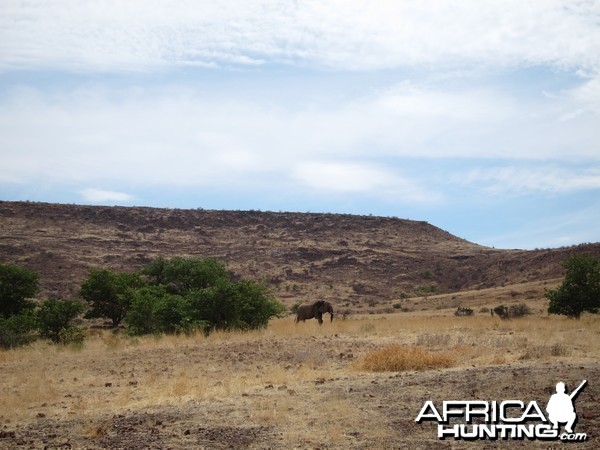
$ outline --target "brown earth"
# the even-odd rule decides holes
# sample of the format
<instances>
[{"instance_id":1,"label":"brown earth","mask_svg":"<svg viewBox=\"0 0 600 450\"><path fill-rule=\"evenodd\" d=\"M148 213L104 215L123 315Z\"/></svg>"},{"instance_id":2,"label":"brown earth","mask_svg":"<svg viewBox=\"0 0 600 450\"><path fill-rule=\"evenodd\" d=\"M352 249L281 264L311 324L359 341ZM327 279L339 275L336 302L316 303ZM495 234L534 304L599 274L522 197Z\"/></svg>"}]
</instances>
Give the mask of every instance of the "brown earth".
<instances>
[{"instance_id":1,"label":"brown earth","mask_svg":"<svg viewBox=\"0 0 600 450\"><path fill-rule=\"evenodd\" d=\"M572 445L574 449L597 449L600 424L599 317L584 316L579 322L559 317L534 316L517 320L503 320L480 312L471 317L454 317L452 309L384 315L363 315L318 326L314 320L294 327L290 318L274 320L267 330L244 333L217 333L210 335L131 338L105 330L93 331L82 348L53 346L40 342L28 348L0 352L0 449L219 449L230 448L279 449L504 448L558 448L560 441L504 439L477 441L438 439L436 422L414 422L425 401L430 400L441 410L443 400L535 401L543 411L558 381L566 382L569 393L585 378L589 382L574 402L579 419L574 431L587 434L587 440ZM453 367L373 373L361 368L364 355L392 344L420 348L434 355L441 351L453 357Z\"/></svg>"},{"instance_id":2,"label":"brown earth","mask_svg":"<svg viewBox=\"0 0 600 450\"><path fill-rule=\"evenodd\" d=\"M190 210L131 207L104 207L21 202L0 202L0 262L24 265L40 273L41 297L77 297L79 288L90 268L107 268L124 271L135 271L159 256L214 257L225 263L237 275L257 279L265 279L273 288L277 297L287 304L322 297L349 311L390 312L399 299L541 281L528 295L543 297L543 283L563 275L562 261L575 252L587 252L600 257L600 243L565 248L530 251L493 249L468 242L425 222L380 217L326 214Z\"/></svg>"}]
</instances>

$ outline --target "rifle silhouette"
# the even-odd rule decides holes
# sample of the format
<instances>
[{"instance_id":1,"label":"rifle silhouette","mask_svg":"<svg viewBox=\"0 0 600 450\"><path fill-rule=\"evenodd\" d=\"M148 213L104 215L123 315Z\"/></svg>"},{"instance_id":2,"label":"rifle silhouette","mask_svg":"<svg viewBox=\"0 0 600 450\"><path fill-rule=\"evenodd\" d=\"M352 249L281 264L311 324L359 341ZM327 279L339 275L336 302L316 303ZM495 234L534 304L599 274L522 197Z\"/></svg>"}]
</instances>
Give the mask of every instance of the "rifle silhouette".
<instances>
[{"instance_id":1,"label":"rifle silhouette","mask_svg":"<svg viewBox=\"0 0 600 450\"><path fill-rule=\"evenodd\" d=\"M583 380L583 382L569 395L570 399L573 399L583 387L587 382L587 380Z\"/></svg>"}]
</instances>

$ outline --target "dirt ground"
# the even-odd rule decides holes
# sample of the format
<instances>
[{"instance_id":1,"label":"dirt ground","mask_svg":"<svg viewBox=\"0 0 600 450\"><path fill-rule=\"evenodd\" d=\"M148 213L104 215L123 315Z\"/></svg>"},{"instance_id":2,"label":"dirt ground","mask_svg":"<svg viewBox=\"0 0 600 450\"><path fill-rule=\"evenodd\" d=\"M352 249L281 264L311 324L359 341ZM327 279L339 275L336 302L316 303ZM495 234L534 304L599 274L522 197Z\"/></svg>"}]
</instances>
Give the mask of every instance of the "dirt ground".
<instances>
[{"instance_id":1,"label":"dirt ground","mask_svg":"<svg viewBox=\"0 0 600 450\"><path fill-rule=\"evenodd\" d=\"M268 448L277 449L490 448L514 446L521 448L559 448L567 445L558 441L506 440L470 441L438 438L436 422L414 422L426 399L441 407L443 400L536 401L543 410L558 381L566 382L569 392L584 379L589 381L574 402L579 419L574 431L587 434L587 441L570 444L575 449L599 448L600 412L600 320L587 316L578 321L552 317L534 317L504 321L480 313L473 317L453 317L450 310L376 316L358 316L318 326L314 320L295 326L290 318L275 320L267 330L248 333L216 333L205 339L202 335L131 338L105 330L93 330L82 348L56 347L40 342L29 348L0 352L0 449L175 449ZM362 356L391 344L423 348L430 352L449 351L456 357L451 368L372 373L361 369Z\"/></svg>"}]
</instances>

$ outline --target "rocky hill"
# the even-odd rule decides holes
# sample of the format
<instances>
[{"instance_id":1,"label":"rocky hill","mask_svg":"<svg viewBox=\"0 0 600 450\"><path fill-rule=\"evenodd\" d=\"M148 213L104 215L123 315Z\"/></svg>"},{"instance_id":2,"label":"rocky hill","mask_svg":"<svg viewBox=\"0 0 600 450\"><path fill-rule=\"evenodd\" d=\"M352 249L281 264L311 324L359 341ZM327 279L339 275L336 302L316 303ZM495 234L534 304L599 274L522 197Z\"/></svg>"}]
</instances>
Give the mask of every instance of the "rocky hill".
<instances>
[{"instance_id":1,"label":"rocky hill","mask_svg":"<svg viewBox=\"0 0 600 450\"><path fill-rule=\"evenodd\" d=\"M487 288L560 277L563 272L561 262L574 252L588 252L600 257L600 243L558 249L529 251L493 249L468 242L425 222L380 217L326 214L164 209L140 207L106 207L20 202L0 202L0 262L27 266L41 274L41 296L76 297L80 286L90 268L108 268L121 271L135 271L158 256L214 257L225 263L234 274L267 281L280 299L289 304L321 297L349 307L372 308L410 296Z\"/></svg>"}]
</instances>

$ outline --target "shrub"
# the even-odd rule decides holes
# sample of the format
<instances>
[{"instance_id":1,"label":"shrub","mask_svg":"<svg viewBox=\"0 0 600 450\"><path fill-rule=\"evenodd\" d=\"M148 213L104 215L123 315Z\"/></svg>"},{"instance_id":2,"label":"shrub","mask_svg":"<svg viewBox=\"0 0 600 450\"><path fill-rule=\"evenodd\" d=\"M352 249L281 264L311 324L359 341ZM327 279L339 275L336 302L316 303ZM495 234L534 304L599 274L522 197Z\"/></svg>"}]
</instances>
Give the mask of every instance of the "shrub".
<instances>
[{"instance_id":1,"label":"shrub","mask_svg":"<svg viewBox=\"0 0 600 450\"><path fill-rule=\"evenodd\" d=\"M265 328L268 324L270 318L282 315L285 309L284 305L279 302L270 292L268 288L263 284L248 280L240 280L234 284L238 319L244 328L254 329Z\"/></svg>"},{"instance_id":2,"label":"shrub","mask_svg":"<svg viewBox=\"0 0 600 450\"><path fill-rule=\"evenodd\" d=\"M143 269L142 274L148 277L150 284L164 286L169 293L184 296L193 290L208 288L215 285L221 280L229 280L229 274L224 265L216 260L211 258L202 259L190 258L176 257L169 260L162 258L158 258Z\"/></svg>"},{"instance_id":3,"label":"shrub","mask_svg":"<svg viewBox=\"0 0 600 450\"><path fill-rule=\"evenodd\" d=\"M192 292L189 296L192 312L192 321L208 321L210 330L215 329L227 330L234 329L255 329L267 327L270 318L280 316L285 310L284 306L272 296L267 287L262 284L249 280L241 280L234 283L221 280L213 287Z\"/></svg>"},{"instance_id":4,"label":"shrub","mask_svg":"<svg viewBox=\"0 0 600 450\"><path fill-rule=\"evenodd\" d=\"M78 301L70 300L48 299L42 303L36 314L37 322L41 337L49 339L56 343L67 343L75 341L80 338L75 338L76 335L81 334L73 324L74 319L82 313L84 309L84 305Z\"/></svg>"},{"instance_id":5,"label":"shrub","mask_svg":"<svg viewBox=\"0 0 600 450\"><path fill-rule=\"evenodd\" d=\"M432 284L433 285L425 285L417 287L414 291L416 295L423 295L432 294L436 292L437 292L438 288L437 286Z\"/></svg>"},{"instance_id":6,"label":"shrub","mask_svg":"<svg viewBox=\"0 0 600 450\"><path fill-rule=\"evenodd\" d=\"M472 316L474 313L473 309L464 307L458 307L456 311L455 312L455 316Z\"/></svg>"},{"instance_id":7,"label":"shrub","mask_svg":"<svg viewBox=\"0 0 600 450\"><path fill-rule=\"evenodd\" d=\"M515 305L511 305L508 310L508 313L509 317L514 318L520 318L531 314L531 310L528 305L527 305L523 303Z\"/></svg>"},{"instance_id":8,"label":"shrub","mask_svg":"<svg viewBox=\"0 0 600 450\"><path fill-rule=\"evenodd\" d=\"M521 318L526 316L532 314L531 310L529 306L523 303L520 304L512 305L509 308L503 305L497 306L492 311L502 319Z\"/></svg>"},{"instance_id":9,"label":"shrub","mask_svg":"<svg viewBox=\"0 0 600 450\"><path fill-rule=\"evenodd\" d=\"M500 305L493 308L494 315L495 314L498 316L503 319L507 319L509 316L509 310L506 306L502 305Z\"/></svg>"},{"instance_id":10,"label":"shrub","mask_svg":"<svg viewBox=\"0 0 600 450\"><path fill-rule=\"evenodd\" d=\"M35 336L31 333L35 328L35 317L30 310L19 315L15 315L8 318L4 318L0 317L0 348L8 349L26 345L35 340Z\"/></svg>"},{"instance_id":11,"label":"shrub","mask_svg":"<svg viewBox=\"0 0 600 450\"><path fill-rule=\"evenodd\" d=\"M36 296L38 289L38 275L29 269L9 264L0 264L0 317L6 318L19 314L25 310L33 308L33 303L26 299Z\"/></svg>"},{"instance_id":12,"label":"shrub","mask_svg":"<svg viewBox=\"0 0 600 450\"><path fill-rule=\"evenodd\" d=\"M597 313L600 306L600 260L588 255L574 255L563 264L566 270L565 278L562 284L555 290L547 290L545 296L550 300L548 312L552 314L560 314L579 319L582 313L585 311L593 313Z\"/></svg>"},{"instance_id":13,"label":"shrub","mask_svg":"<svg viewBox=\"0 0 600 450\"><path fill-rule=\"evenodd\" d=\"M232 281L233 277L227 272L224 265L212 259L176 258L169 260L159 258L140 271L147 283L140 279L125 283L126 302L121 303L127 310L125 318L131 334L188 332L199 329L207 333L215 329L253 329L266 327L270 318L280 315L284 312L284 306L272 296L268 288L263 284L243 279ZM112 282L111 274L103 273L109 280L102 285L114 286L119 284ZM138 280L141 284L136 286Z\"/></svg>"},{"instance_id":14,"label":"shrub","mask_svg":"<svg viewBox=\"0 0 600 450\"><path fill-rule=\"evenodd\" d=\"M431 369L452 367L455 363L455 359L450 353L435 353L429 352L419 347L405 347L398 345L390 345L366 354L360 363L360 369L376 372L393 371L397 372L411 370L427 370Z\"/></svg>"},{"instance_id":15,"label":"shrub","mask_svg":"<svg viewBox=\"0 0 600 450\"><path fill-rule=\"evenodd\" d=\"M59 342L63 344L81 345L84 341L85 337L85 332L82 328L74 326L69 326L60 330L59 335Z\"/></svg>"},{"instance_id":16,"label":"shrub","mask_svg":"<svg viewBox=\"0 0 600 450\"><path fill-rule=\"evenodd\" d=\"M147 287L139 290L134 293L134 297L126 316L125 320L128 326L128 332L132 334L144 334L156 332L158 329L154 312L156 304L164 294L162 290L156 293L157 288L151 288Z\"/></svg>"},{"instance_id":17,"label":"shrub","mask_svg":"<svg viewBox=\"0 0 600 450\"><path fill-rule=\"evenodd\" d=\"M104 269L102 270L90 270L87 278L82 285L80 294L83 299L90 303L91 308L86 315L86 318L108 318L112 320L113 327L117 327L127 314L132 301L135 290L145 286L138 274L119 273Z\"/></svg>"},{"instance_id":18,"label":"shrub","mask_svg":"<svg viewBox=\"0 0 600 450\"><path fill-rule=\"evenodd\" d=\"M266 327L270 318L282 314L285 308L272 296L264 285L248 280L241 280L234 283L221 279L212 287L191 291L186 297L169 293L165 286L148 286L136 292L126 320L132 334L188 332L199 329L208 333L212 330L253 329Z\"/></svg>"}]
</instances>

